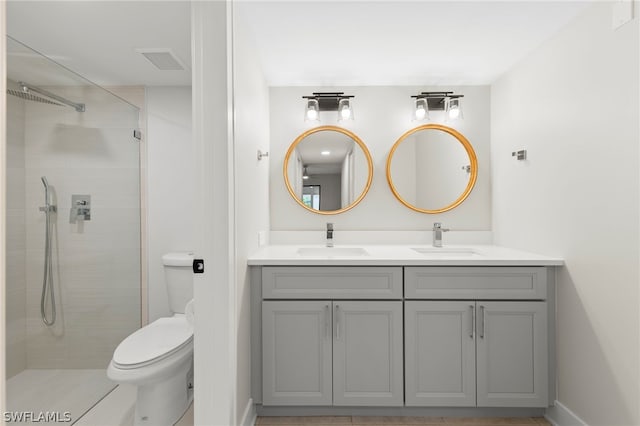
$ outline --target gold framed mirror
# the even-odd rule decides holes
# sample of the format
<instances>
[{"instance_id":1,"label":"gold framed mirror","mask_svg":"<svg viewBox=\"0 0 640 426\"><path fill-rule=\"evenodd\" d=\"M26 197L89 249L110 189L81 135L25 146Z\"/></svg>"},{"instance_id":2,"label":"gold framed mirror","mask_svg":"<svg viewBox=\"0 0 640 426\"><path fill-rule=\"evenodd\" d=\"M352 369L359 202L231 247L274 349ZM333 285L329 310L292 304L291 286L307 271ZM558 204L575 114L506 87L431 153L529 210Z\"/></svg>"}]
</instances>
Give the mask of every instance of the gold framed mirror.
<instances>
[{"instance_id":1,"label":"gold framed mirror","mask_svg":"<svg viewBox=\"0 0 640 426\"><path fill-rule=\"evenodd\" d=\"M421 213L434 214L448 211L460 205L470 194L477 180L478 167L476 154L470 142L459 132L447 126L436 124L427 124L411 129L403 134L395 143L391 149L387 159L386 170L387 181L395 197L405 206Z\"/></svg>"},{"instance_id":2,"label":"gold framed mirror","mask_svg":"<svg viewBox=\"0 0 640 426\"><path fill-rule=\"evenodd\" d=\"M351 209L361 202L370 188L373 176L373 164L371 155L367 147L359 137L349 130L335 126L320 126L306 131L297 137L290 146L284 159L283 174L287 190L297 203L307 210L315 213L327 215L342 213Z\"/></svg>"}]
</instances>

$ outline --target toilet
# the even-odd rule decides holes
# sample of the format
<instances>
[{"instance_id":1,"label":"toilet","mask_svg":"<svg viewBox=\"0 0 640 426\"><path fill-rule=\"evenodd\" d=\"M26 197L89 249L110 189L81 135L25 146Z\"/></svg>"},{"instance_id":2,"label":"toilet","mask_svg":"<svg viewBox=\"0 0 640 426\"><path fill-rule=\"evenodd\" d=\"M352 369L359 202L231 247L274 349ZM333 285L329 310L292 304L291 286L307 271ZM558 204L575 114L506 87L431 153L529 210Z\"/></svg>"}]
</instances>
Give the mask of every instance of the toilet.
<instances>
[{"instance_id":1,"label":"toilet","mask_svg":"<svg viewBox=\"0 0 640 426\"><path fill-rule=\"evenodd\" d=\"M170 426L176 423L188 408L193 399L193 277L192 265L194 257L193 253L170 253L162 256L169 302L173 316L159 319L136 331L121 342L116 349L107 371L108 377L115 382L136 385L137 391L134 425Z\"/></svg>"}]
</instances>

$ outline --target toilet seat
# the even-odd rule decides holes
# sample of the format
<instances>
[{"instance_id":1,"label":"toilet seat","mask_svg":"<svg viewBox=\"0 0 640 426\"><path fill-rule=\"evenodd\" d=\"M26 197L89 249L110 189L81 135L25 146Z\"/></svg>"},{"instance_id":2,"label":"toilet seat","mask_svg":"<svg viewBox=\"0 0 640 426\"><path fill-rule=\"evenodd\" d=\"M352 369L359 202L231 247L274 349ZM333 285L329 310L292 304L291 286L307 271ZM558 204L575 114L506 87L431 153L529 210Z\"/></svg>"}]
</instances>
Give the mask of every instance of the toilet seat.
<instances>
[{"instance_id":1,"label":"toilet seat","mask_svg":"<svg viewBox=\"0 0 640 426\"><path fill-rule=\"evenodd\" d=\"M188 345L192 344L193 338L193 326L183 314L168 318L161 318L138 330L123 340L115 350L112 361L115 367L122 369L137 369L155 363L172 355Z\"/></svg>"}]
</instances>

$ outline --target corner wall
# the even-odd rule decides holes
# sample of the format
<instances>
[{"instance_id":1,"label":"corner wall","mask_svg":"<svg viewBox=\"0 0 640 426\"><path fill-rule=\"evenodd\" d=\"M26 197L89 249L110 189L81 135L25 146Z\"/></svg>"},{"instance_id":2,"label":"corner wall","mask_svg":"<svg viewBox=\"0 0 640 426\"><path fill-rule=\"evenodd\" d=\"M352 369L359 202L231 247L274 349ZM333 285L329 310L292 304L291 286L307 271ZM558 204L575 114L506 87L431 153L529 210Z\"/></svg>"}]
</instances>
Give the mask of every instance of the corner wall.
<instances>
[{"instance_id":1,"label":"corner wall","mask_svg":"<svg viewBox=\"0 0 640 426\"><path fill-rule=\"evenodd\" d=\"M562 257L567 263L557 273L557 319L558 401L591 426L640 425L640 393L638 380L640 367L639 328L639 202L640 198L639 165L639 70L638 17L617 30L612 30L612 2L596 2L557 35L545 43L492 85L491 113L494 240L496 244ZM516 161L510 154L516 149L528 149L527 161Z\"/></svg>"},{"instance_id":2,"label":"corner wall","mask_svg":"<svg viewBox=\"0 0 640 426\"><path fill-rule=\"evenodd\" d=\"M257 160L257 151L270 152L269 127L269 90L262 74L250 30L240 16L235 11L234 20L234 143L236 224L235 228L236 250L236 285L237 335L237 361L236 414L237 424L250 422L253 416L252 407L249 407L251 386L250 307L250 289L247 262L247 256L258 248L258 233L269 231L269 171L272 152L261 160Z\"/></svg>"},{"instance_id":3,"label":"corner wall","mask_svg":"<svg viewBox=\"0 0 640 426\"><path fill-rule=\"evenodd\" d=\"M196 180L193 166L194 144L192 137L191 86L183 87L147 87L146 92L147 122L147 205L148 231L147 236L148 258L148 296L149 322L171 314L169 306L161 257L168 252L183 251L193 251L195 247L195 229L191 214L196 198L195 188L191 183Z\"/></svg>"}]
</instances>

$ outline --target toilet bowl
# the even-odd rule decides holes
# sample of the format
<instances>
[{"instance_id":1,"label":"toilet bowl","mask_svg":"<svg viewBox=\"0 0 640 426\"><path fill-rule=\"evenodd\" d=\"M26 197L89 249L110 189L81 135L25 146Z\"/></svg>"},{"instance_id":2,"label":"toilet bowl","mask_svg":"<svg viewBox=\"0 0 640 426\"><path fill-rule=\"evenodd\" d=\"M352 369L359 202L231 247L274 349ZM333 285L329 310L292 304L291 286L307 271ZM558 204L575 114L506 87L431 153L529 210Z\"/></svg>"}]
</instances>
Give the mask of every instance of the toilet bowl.
<instances>
[{"instance_id":1,"label":"toilet bowl","mask_svg":"<svg viewBox=\"0 0 640 426\"><path fill-rule=\"evenodd\" d=\"M193 304L192 300L178 308L176 303L182 303L192 297L192 285L186 282L191 280L192 254L175 253L163 256L164 268L172 271L166 274L171 308L175 312L173 316L159 319L136 331L121 342L116 349L107 371L107 376L115 382L131 384L137 386L137 392L134 425L171 426L180 419L193 400Z\"/></svg>"}]
</instances>

